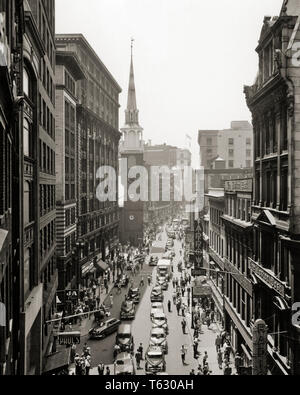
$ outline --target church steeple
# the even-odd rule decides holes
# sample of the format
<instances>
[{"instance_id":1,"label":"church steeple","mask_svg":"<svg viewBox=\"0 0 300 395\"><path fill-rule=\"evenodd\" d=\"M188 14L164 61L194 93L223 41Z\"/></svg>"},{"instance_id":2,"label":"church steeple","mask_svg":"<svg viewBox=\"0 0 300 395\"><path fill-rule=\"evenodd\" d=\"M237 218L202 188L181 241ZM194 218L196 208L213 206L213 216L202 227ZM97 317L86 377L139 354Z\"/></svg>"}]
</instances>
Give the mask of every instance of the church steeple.
<instances>
[{"instance_id":1,"label":"church steeple","mask_svg":"<svg viewBox=\"0 0 300 395\"><path fill-rule=\"evenodd\" d=\"M135 81L134 76L133 55L133 44L134 40L132 38L131 43L131 58L130 71L129 82L128 93L127 108L125 112L126 120L126 125L139 125L139 112L137 108L136 97Z\"/></svg>"},{"instance_id":2,"label":"church steeple","mask_svg":"<svg viewBox=\"0 0 300 395\"><path fill-rule=\"evenodd\" d=\"M127 107L125 111L125 126L121 130L123 134L123 140L120 144L120 152L124 154L126 152L143 152L144 148L143 135L143 128L139 124L139 110L137 109L136 96L135 81L134 77L133 56L133 38L131 41L131 59L130 68L129 83L128 92Z\"/></svg>"}]
</instances>

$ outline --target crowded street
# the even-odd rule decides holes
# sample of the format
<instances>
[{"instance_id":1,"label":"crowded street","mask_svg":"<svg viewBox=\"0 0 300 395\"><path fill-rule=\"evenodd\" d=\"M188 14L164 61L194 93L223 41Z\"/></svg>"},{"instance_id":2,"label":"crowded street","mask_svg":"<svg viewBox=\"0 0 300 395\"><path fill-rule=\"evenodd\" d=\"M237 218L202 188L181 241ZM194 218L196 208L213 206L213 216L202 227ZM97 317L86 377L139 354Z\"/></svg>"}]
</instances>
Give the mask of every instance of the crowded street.
<instances>
[{"instance_id":1,"label":"crowded street","mask_svg":"<svg viewBox=\"0 0 300 395\"><path fill-rule=\"evenodd\" d=\"M197 374L217 375L222 374L224 365L220 366L216 344L216 337L222 333L222 325L214 320L207 326L204 318L198 332L193 329L191 309L191 270L181 266L184 254L184 242L179 240L178 233L173 246L174 256L172 263L173 272L168 284L168 289L164 291L163 310L166 316L169 331L167 336L168 352L165 356L166 370L161 373L170 375ZM135 275L132 271L128 271L128 286L119 290L111 283L109 292L104 291L101 296L108 316L102 321L106 322L114 318L119 319L122 305L130 287L140 289L140 301L137 307L134 320L121 322L130 325L135 347L132 357L136 375L145 375L145 354L149 346L150 336L153 324L150 317L152 308L150 302L151 292L156 282L158 271L157 267L150 266L150 260L156 258L160 260L165 253L151 253L151 249L139 271ZM89 318L84 319L79 327L81 334L80 344L74 347L75 362L81 355L83 359L88 355L90 366L87 373L85 369L78 374L85 374L96 375L100 374L98 367L104 368L104 374L114 374L114 363L117 356L115 352L116 336L115 332L103 339L90 339L89 332L95 325L94 317L91 313ZM152 244L158 242L166 246L168 239L166 228L162 229ZM136 356L139 351L142 358L138 367ZM178 289L180 294L181 307L177 308L178 298ZM76 374L76 368L72 364L71 374ZM203 372L203 365L207 365L207 370ZM182 353L183 348L185 356L183 362ZM198 350L195 356L195 346ZM187 279L182 286L183 279ZM179 288L175 284L179 282Z\"/></svg>"}]
</instances>

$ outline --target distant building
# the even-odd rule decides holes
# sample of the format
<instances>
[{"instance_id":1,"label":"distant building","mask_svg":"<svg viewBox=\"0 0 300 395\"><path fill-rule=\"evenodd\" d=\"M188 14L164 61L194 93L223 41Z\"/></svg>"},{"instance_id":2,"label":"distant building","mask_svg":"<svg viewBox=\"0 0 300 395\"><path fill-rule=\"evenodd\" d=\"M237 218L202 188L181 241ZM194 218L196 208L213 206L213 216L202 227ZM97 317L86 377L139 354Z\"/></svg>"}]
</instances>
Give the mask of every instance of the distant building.
<instances>
[{"instance_id":1,"label":"distant building","mask_svg":"<svg viewBox=\"0 0 300 395\"><path fill-rule=\"evenodd\" d=\"M214 161L217 157L221 157L225 162L225 169L250 168L253 166L253 129L248 121L232 121L230 129L218 130L199 130L198 142L200 147L201 165L206 169L211 168Z\"/></svg>"}]
</instances>

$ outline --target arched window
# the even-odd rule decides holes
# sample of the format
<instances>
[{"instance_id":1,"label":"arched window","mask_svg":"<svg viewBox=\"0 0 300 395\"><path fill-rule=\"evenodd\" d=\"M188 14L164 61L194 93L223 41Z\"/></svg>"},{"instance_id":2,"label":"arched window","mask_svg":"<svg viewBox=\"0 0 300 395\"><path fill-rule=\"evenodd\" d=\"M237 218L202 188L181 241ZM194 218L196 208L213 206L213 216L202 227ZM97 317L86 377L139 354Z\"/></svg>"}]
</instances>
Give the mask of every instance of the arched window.
<instances>
[{"instance_id":1,"label":"arched window","mask_svg":"<svg viewBox=\"0 0 300 395\"><path fill-rule=\"evenodd\" d=\"M25 296L30 289L30 259L31 255L30 253L30 249L26 249L24 252L24 294Z\"/></svg>"},{"instance_id":2,"label":"arched window","mask_svg":"<svg viewBox=\"0 0 300 395\"><path fill-rule=\"evenodd\" d=\"M30 125L27 119L25 117L24 121L23 130L23 148L24 156L30 157L31 153L31 142L30 129Z\"/></svg>"},{"instance_id":3,"label":"arched window","mask_svg":"<svg viewBox=\"0 0 300 395\"><path fill-rule=\"evenodd\" d=\"M30 80L28 72L24 67L23 72L23 91L25 95L29 98L30 98L31 94L30 84Z\"/></svg>"},{"instance_id":4,"label":"arched window","mask_svg":"<svg viewBox=\"0 0 300 395\"><path fill-rule=\"evenodd\" d=\"M31 219L30 200L31 199L30 183L26 181L24 183L24 192L23 209L24 213L23 214L24 222L24 226L28 225L29 224Z\"/></svg>"}]
</instances>

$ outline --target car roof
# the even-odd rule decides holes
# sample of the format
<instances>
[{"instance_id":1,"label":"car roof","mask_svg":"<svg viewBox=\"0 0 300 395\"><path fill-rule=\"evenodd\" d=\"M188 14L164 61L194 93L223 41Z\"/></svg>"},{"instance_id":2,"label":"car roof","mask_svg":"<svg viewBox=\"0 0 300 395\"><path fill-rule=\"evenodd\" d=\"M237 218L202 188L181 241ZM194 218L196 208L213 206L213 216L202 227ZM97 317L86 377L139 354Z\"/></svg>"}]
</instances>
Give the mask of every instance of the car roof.
<instances>
[{"instance_id":1,"label":"car roof","mask_svg":"<svg viewBox=\"0 0 300 395\"><path fill-rule=\"evenodd\" d=\"M130 324L126 324L122 323L119 327L119 333L122 332L131 332L131 326Z\"/></svg>"},{"instance_id":2,"label":"car roof","mask_svg":"<svg viewBox=\"0 0 300 395\"><path fill-rule=\"evenodd\" d=\"M116 361L119 360L127 360L132 358L130 353L123 352L123 353L118 354L117 359L116 357Z\"/></svg>"},{"instance_id":3,"label":"car roof","mask_svg":"<svg viewBox=\"0 0 300 395\"><path fill-rule=\"evenodd\" d=\"M158 309L152 309L155 310L154 315L154 317L164 317L165 319L166 315L163 313L165 312L163 312Z\"/></svg>"},{"instance_id":4,"label":"car roof","mask_svg":"<svg viewBox=\"0 0 300 395\"><path fill-rule=\"evenodd\" d=\"M152 334L162 334L162 332L165 336L165 330L162 328L152 328L151 333Z\"/></svg>"},{"instance_id":5,"label":"car roof","mask_svg":"<svg viewBox=\"0 0 300 395\"><path fill-rule=\"evenodd\" d=\"M162 352L162 348L160 346L153 345L149 346L149 347L147 351L147 353L152 352Z\"/></svg>"}]
</instances>

